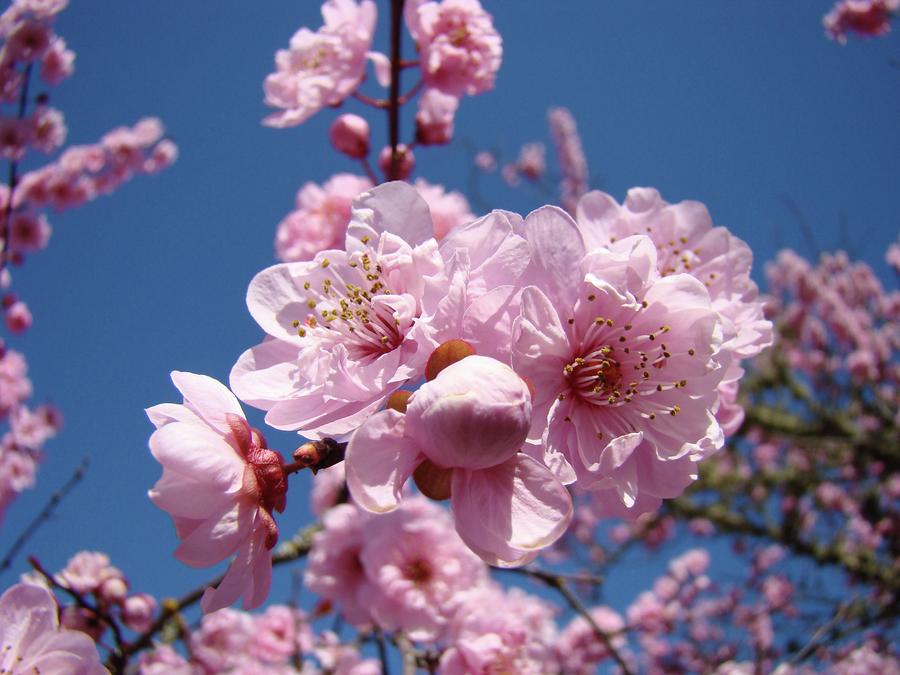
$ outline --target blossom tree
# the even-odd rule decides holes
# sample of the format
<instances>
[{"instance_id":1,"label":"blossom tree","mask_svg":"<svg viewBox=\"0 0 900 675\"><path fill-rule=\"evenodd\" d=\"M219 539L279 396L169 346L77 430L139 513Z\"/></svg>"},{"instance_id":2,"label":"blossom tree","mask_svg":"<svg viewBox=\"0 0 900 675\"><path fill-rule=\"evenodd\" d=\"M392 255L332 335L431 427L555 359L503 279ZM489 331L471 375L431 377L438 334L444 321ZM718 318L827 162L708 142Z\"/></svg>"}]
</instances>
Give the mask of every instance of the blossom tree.
<instances>
[{"instance_id":1,"label":"blossom tree","mask_svg":"<svg viewBox=\"0 0 900 675\"><path fill-rule=\"evenodd\" d=\"M529 142L506 164L494 150L475 149L470 169L474 200L416 174L416 153L454 142L456 116L494 87L505 51L501 35L480 0L324 0L321 28L298 28L264 80L265 125L285 136L316 116L327 117L328 143L358 171L300 185L292 209L274 229L276 262L249 278L245 306L259 333L233 358L227 383L205 374L172 370L177 400L148 406L150 452L161 472L147 480L148 498L171 519L178 541L173 556L192 568L228 563L223 574L162 602L140 591L103 551L78 551L56 572L32 555L29 572L0 596L0 673L386 673L726 673L898 672L900 505L900 297L868 266L839 251L812 262L787 249L765 265L766 291L755 282L752 249L699 201L668 202L657 188L633 187L620 198L592 188L585 146L571 111L552 106L547 119L558 172L552 179L543 142ZM19 175L28 151L55 151L66 136L61 114L27 92L33 69L52 85L70 73L74 56L51 27L65 0L16 0L0 18L5 98L19 113L1 121L0 146L11 167L0 231L3 288L11 286L9 268L46 244L50 228L42 209L72 207L173 162L177 150L153 118L110 132L98 145L69 148L53 163ZM0 410L11 428L0 450L0 510L30 481L42 444L59 429L58 412L23 405L31 393L21 353L3 349ZM828 35L844 43L847 31L883 36L896 9L892 4L843 0L824 18ZM473 207L481 186L499 166L507 186L553 188L555 201L528 212ZM619 567L650 558L660 563L625 605L613 606L604 596ZM28 307L7 291L3 301L7 328L20 334L32 321ZM277 568L293 568L301 599L275 597L272 581ZM311 518L296 534L285 530L287 517L308 502ZM892 243L886 261L900 275L900 243ZM386 26L387 49L377 51L380 24ZM716 560L725 560L732 574L718 574ZM372 141L385 128L382 148Z\"/></svg>"}]
</instances>

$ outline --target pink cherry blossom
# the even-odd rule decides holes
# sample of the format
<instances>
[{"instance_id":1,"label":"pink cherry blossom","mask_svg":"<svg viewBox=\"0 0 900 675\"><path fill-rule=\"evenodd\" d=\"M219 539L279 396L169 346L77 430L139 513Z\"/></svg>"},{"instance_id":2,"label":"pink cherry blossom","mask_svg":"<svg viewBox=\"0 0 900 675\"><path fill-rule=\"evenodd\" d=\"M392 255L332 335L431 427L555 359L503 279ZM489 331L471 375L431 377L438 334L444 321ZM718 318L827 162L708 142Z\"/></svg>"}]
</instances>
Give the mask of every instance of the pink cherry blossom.
<instances>
[{"instance_id":1,"label":"pink cherry blossom","mask_svg":"<svg viewBox=\"0 0 900 675\"><path fill-rule=\"evenodd\" d=\"M122 604L122 620L125 625L132 630L138 632L143 632L149 629L156 617L157 603L155 599L150 595L146 593L140 593L127 597Z\"/></svg>"},{"instance_id":2,"label":"pink cherry blossom","mask_svg":"<svg viewBox=\"0 0 900 675\"><path fill-rule=\"evenodd\" d=\"M576 616L561 632L555 646L559 661L565 673L576 675L591 675L596 672L597 664L612 658L609 649L596 635L593 628L583 616ZM625 637L620 634L626 626L622 617L609 607L600 606L590 610L591 617L597 625L609 638L614 649L619 650L625 645Z\"/></svg>"},{"instance_id":3,"label":"pink cherry blossom","mask_svg":"<svg viewBox=\"0 0 900 675\"><path fill-rule=\"evenodd\" d=\"M15 350L2 348L0 355L0 417L5 417L21 402L30 397L32 393L32 385L27 376L27 362L21 353Z\"/></svg>"},{"instance_id":4,"label":"pink cherry blossom","mask_svg":"<svg viewBox=\"0 0 900 675\"><path fill-rule=\"evenodd\" d=\"M510 672L536 675L558 672L558 659L553 649L556 631L553 621L554 607L536 597L527 595L517 588L503 589L495 584L485 584L465 594L448 631L448 647L440 661L441 673L448 675L460 675Z\"/></svg>"},{"instance_id":5,"label":"pink cherry blossom","mask_svg":"<svg viewBox=\"0 0 900 675\"><path fill-rule=\"evenodd\" d=\"M31 326L33 321L31 313L26 303L20 300L17 300L5 310L5 321L7 329L14 334L21 334L28 330Z\"/></svg>"},{"instance_id":6,"label":"pink cherry blossom","mask_svg":"<svg viewBox=\"0 0 900 675\"><path fill-rule=\"evenodd\" d=\"M411 174L415 167L415 156L411 147L401 143L395 149L388 145L383 147L378 156L378 165L384 175L390 180L406 180ZM391 160L396 156L396 161Z\"/></svg>"},{"instance_id":7,"label":"pink cherry blossom","mask_svg":"<svg viewBox=\"0 0 900 675\"><path fill-rule=\"evenodd\" d=\"M276 71L268 76L264 83L266 105L281 109L262 120L264 124L275 127L296 126L324 107L339 104L357 88L365 74L366 56L372 41L376 18L376 4L371 0L326 0L322 7L324 26L316 32L301 27L294 35L287 50L279 50L275 57Z\"/></svg>"},{"instance_id":8,"label":"pink cherry blossom","mask_svg":"<svg viewBox=\"0 0 900 675\"><path fill-rule=\"evenodd\" d=\"M361 558L366 528L371 524L371 516L361 511L354 504L339 504L326 512L322 518L323 529L315 535L309 556L304 578L305 585L323 598L337 603L343 616L354 625L364 625L371 621L369 602L373 589L371 581L366 574Z\"/></svg>"},{"instance_id":9,"label":"pink cherry blossom","mask_svg":"<svg viewBox=\"0 0 900 675\"><path fill-rule=\"evenodd\" d=\"M427 205L413 188L403 183L387 183L359 196L354 203L347 250L322 251L311 261L276 265L258 273L249 286L247 301L251 315L269 336L263 343L245 352L231 371L231 386L242 400L267 412L267 424L315 438L349 433L379 407L391 392L423 373L426 360L437 344L430 336L429 323L446 293L443 263L432 235L433 226Z\"/></svg>"},{"instance_id":10,"label":"pink cherry blossom","mask_svg":"<svg viewBox=\"0 0 900 675\"><path fill-rule=\"evenodd\" d=\"M630 514L654 508L661 498L677 497L696 476L696 462L723 446L723 434L713 415L723 368L717 360L721 339L721 325L705 287L690 275L659 276L655 246L647 237L631 237L587 253L575 224L562 211L546 207L528 218L532 223L526 234L534 250L531 274L534 285L523 290L521 312L513 332L513 366L535 386L536 436L544 423L545 461L567 480L577 479L581 487L604 491L610 505L620 504Z\"/></svg>"},{"instance_id":11,"label":"pink cherry blossom","mask_svg":"<svg viewBox=\"0 0 900 675\"><path fill-rule=\"evenodd\" d=\"M39 672L43 675L97 675L108 672L100 663L96 647L92 639L82 632L60 628L55 601L49 591L42 587L28 584L17 584L4 592L0 599L0 672L9 674Z\"/></svg>"},{"instance_id":12,"label":"pink cherry blossom","mask_svg":"<svg viewBox=\"0 0 900 675\"><path fill-rule=\"evenodd\" d=\"M459 105L459 99L455 96L443 92L437 89L429 88L420 96L415 120L416 124L416 140L423 145L436 145L449 143L452 138L454 126L454 116Z\"/></svg>"},{"instance_id":13,"label":"pink cherry blossom","mask_svg":"<svg viewBox=\"0 0 900 675\"><path fill-rule=\"evenodd\" d=\"M74 73L75 53L67 49L65 41L60 37L54 36L47 50L44 54L41 63L40 76L47 84L54 86L59 84Z\"/></svg>"},{"instance_id":14,"label":"pink cherry blossom","mask_svg":"<svg viewBox=\"0 0 900 675\"><path fill-rule=\"evenodd\" d=\"M344 114L335 119L329 129L329 135L332 145L335 149L351 158L358 159L366 157L369 152L369 142L370 130L368 122L360 116L352 114Z\"/></svg>"},{"instance_id":15,"label":"pink cherry blossom","mask_svg":"<svg viewBox=\"0 0 900 675\"><path fill-rule=\"evenodd\" d=\"M417 178L413 185L429 206L433 222L435 240L441 241L454 227L473 221L476 217L471 213L468 201L463 194L455 191L447 191L442 185L432 184L421 178Z\"/></svg>"},{"instance_id":16,"label":"pink cherry blossom","mask_svg":"<svg viewBox=\"0 0 900 675\"><path fill-rule=\"evenodd\" d=\"M578 202L577 221L588 248L607 246L616 241L637 234L649 236L657 248L657 268L663 277L678 273L690 274L706 286L714 309L722 320L724 337L721 352L734 355L719 385L720 400L716 412L717 418L727 433L735 431L743 419L743 411L737 403L738 381L744 373L737 362L756 355L773 342L773 325L764 315L756 284L751 278L752 254L746 243L734 236L725 227L714 227L706 206L691 200L668 205L652 187L630 189L621 207L610 195L597 191L587 194Z\"/></svg>"},{"instance_id":17,"label":"pink cherry blossom","mask_svg":"<svg viewBox=\"0 0 900 675\"><path fill-rule=\"evenodd\" d=\"M449 491L457 531L470 548L491 565L510 566L525 564L564 533L572 516L572 503L567 491L540 462L519 451L530 428L531 396L526 383L507 366L489 357L470 356L445 368L436 378L422 386L410 399L405 415L389 409L373 415L352 436L346 452L347 487L359 505L372 512L386 512L398 507L402 485L416 470L429 473Z\"/></svg>"},{"instance_id":18,"label":"pink cherry blossom","mask_svg":"<svg viewBox=\"0 0 900 675\"><path fill-rule=\"evenodd\" d=\"M823 18L823 24L828 36L840 44L847 44L847 33L851 31L863 37L876 37L886 35L890 30L890 21L900 9L900 0L839 0L834 6Z\"/></svg>"},{"instance_id":19,"label":"pink cherry blossom","mask_svg":"<svg viewBox=\"0 0 900 675\"><path fill-rule=\"evenodd\" d=\"M373 620L384 629L401 631L416 640L433 640L440 636L459 604L461 593L486 582L487 568L465 545L453 529L452 520L444 509L422 498L414 498L403 502L400 507L388 514L371 519L364 536L365 541L360 558L373 592L368 596Z\"/></svg>"},{"instance_id":20,"label":"pink cherry blossom","mask_svg":"<svg viewBox=\"0 0 900 675\"><path fill-rule=\"evenodd\" d=\"M427 86L438 89L453 96L474 95L492 89L502 58L502 40L493 25L491 16L484 10L478 0L444 0L440 1L412 0L406 4L405 13L406 23L418 47L423 80Z\"/></svg>"},{"instance_id":21,"label":"pink cherry blossom","mask_svg":"<svg viewBox=\"0 0 900 675\"><path fill-rule=\"evenodd\" d=\"M310 260L321 251L340 247L343 243L350 218L352 200L373 186L367 177L341 173L333 176L321 186L313 182L306 182L297 193L295 208L278 226L275 243L276 255L279 260L286 262Z\"/></svg>"},{"instance_id":22,"label":"pink cherry blossom","mask_svg":"<svg viewBox=\"0 0 900 675\"><path fill-rule=\"evenodd\" d=\"M574 214L579 198L588 191L588 165L583 150L581 141L574 118L568 109L559 107L549 109L548 118L551 137L556 150L558 164L561 176L560 181L560 192L561 204L570 214Z\"/></svg>"},{"instance_id":23,"label":"pink cherry blossom","mask_svg":"<svg viewBox=\"0 0 900 675\"><path fill-rule=\"evenodd\" d=\"M263 436L249 426L235 396L218 382L206 376L174 371L171 380L184 396L184 404L163 404L147 409L148 416L157 428L149 440L153 455L163 466L163 476L149 493L151 501L171 515L181 542L174 555L185 564L201 567L213 565L238 552L217 589L207 589L201 604L206 613L228 606L243 595L245 609L259 606L266 598L271 580L271 550L279 537L272 511L284 511L286 482L280 454L267 448Z\"/></svg>"}]
</instances>

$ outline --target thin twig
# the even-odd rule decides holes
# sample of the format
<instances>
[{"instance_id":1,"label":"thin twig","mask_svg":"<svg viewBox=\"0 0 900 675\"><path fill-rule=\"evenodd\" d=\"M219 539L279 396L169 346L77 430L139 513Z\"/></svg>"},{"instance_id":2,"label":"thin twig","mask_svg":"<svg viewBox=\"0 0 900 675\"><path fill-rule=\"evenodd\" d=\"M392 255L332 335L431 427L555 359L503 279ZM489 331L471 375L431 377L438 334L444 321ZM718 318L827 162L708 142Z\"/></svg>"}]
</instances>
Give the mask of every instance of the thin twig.
<instances>
[{"instance_id":1,"label":"thin twig","mask_svg":"<svg viewBox=\"0 0 900 675\"><path fill-rule=\"evenodd\" d=\"M18 159L13 159L10 163L8 178L8 187L7 202L4 212L4 216L0 225L0 272L4 269L9 257L8 247L9 231L9 222L12 214L15 188L18 182ZM32 70L32 61L26 65L23 75L23 82L18 105L17 119L21 121L24 117L27 110L28 91Z\"/></svg>"},{"instance_id":2,"label":"thin twig","mask_svg":"<svg viewBox=\"0 0 900 675\"><path fill-rule=\"evenodd\" d=\"M382 669L382 675L389 675L389 667L387 655L387 650L383 634L377 627L373 632Z\"/></svg>"},{"instance_id":3,"label":"thin twig","mask_svg":"<svg viewBox=\"0 0 900 675\"><path fill-rule=\"evenodd\" d=\"M391 24L390 47L391 78L389 91L388 108L389 143L391 147L391 159L387 179L396 180L399 174L399 160L397 149L399 142L400 77L402 67L401 60L402 21L404 0L391 0Z\"/></svg>"},{"instance_id":4,"label":"thin twig","mask_svg":"<svg viewBox=\"0 0 900 675\"><path fill-rule=\"evenodd\" d=\"M610 636L596 622L587 609L576 595L571 591L566 582L561 576L546 572L535 574L532 570L530 574L552 588L556 589L564 598L575 612L585 619L594 633L620 667L624 675L634 675L632 671L622 656L613 645Z\"/></svg>"},{"instance_id":5,"label":"thin twig","mask_svg":"<svg viewBox=\"0 0 900 675\"><path fill-rule=\"evenodd\" d=\"M28 541L35 534L42 524L48 520L56 507L84 476L89 465L89 459L85 457L67 481L57 491L53 493L45 506L18 537L14 542L0 564L0 574L10 568L15 557Z\"/></svg>"}]
</instances>

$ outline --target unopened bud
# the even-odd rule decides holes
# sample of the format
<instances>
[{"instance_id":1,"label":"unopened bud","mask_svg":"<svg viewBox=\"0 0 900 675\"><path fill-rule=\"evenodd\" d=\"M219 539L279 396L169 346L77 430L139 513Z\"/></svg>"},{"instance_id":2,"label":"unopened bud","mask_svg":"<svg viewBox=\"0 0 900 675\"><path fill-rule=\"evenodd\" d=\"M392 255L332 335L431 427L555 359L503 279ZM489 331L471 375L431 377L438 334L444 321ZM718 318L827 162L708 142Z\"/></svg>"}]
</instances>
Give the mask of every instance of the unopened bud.
<instances>
[{"instance_id":1,"label":"unopened bud","mask_svg":"<svg viewBox=\"0 0 900 675\"><path fill-rule=\"evenodd\" d=\"M396 170L392 173L392 151L391 146L385 146L379 155L379 166L384 174L391 180L403 180L407 179L414 169L415 163L415 159L411 150L405 144L399 144L396 149Z\"/></svg>"},{"instance_id":2,"label":"unopened bud","mask_svg":"<svg viewBox=\"0 0 900 675\"><path fill-rule=\"evenodd\" d=\"M434 500L440 501L448 499L451 495L451 485L453 470L439 467L426 458L415 470L413 476L416 485L422 494Z\"/></svg>"},{"instance_id":3,"label":"unopened bud","mask_svg":"<svg viewBox=\"0 0 900 675\"><path fill-rule=\"evenodd\" d=\"M412 396L413 392L405 390L397 390L390 395L387 400L386 407L401 413L405 413L407 408L408 400Z\"/></svg>"},{"instance_id":4,"label":"unopened bud","mask_svg":"<svg viewBox=\"0 0 900 675\"><path fill-rule=\"evenodd\" d=\"M427 361L425 369L425 377L428 382L435 379L442 370L452 364L476 353L474 348L467 342L461 339L453 339L443 343L434 350Z\"/></svg>"},{"instance_id":5,"label":"unopened bud","mask_svg":"<svg viewBox=\"0 0 900 675\"><path fill-rule=\"evenodd\" d=\"M330 437L317 441L312 441L305 443L295 450L292 455L294 461L309 468L315 473L319 470L336 464L344 459L344 452L347 444L340 444Z\"/></svg>"},{"instance_id":6,"label":"unopened bud","mask_svg":"<svg viewBox=\"0 0 900 675\"><path fill-rule=\"evenodd\" d=\"M354 114L342 114L332 124L329 131L330 140L334 148L340 152L354 159L361 159L367 156L369 152L369 140L370 130L368 122L363 118Z\"/></svg>"}]
</instances>

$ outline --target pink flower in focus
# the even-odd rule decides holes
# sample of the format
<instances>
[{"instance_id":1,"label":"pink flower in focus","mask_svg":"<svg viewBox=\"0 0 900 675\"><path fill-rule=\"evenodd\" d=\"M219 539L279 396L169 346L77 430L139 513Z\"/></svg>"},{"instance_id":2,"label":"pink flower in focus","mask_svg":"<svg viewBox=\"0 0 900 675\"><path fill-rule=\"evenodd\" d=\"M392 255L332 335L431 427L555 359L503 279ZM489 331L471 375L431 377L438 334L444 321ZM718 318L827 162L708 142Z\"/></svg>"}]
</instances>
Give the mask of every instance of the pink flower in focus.
<instances>
[{"instance_id":1,"label":"pink flower in focus","mask_svg":"<svg viewBox=\"0 0 900 675\"><path fill-rule=\"evenodd\" d=\"M358 505L375 513L391 511L399 505L401 487L414 472L421 488L424 481L431 485L432 496L450 497L457 530L464 542L485 561L500 566L517 566L529 561L563 534L572 516L572 502L567 491L541 463L520 451L530 427L531 396L526 383L505 364L487 357L470 356L445 368L435 379L423 385L409 401L405 415L389 409L371 416L352 436L345 455L348 486Z\"/></svg>"},{"instance_id":2,"label":"pink flower in focus","mask_svg":"<svg viewBox=\"0 0 900 675\"><path fill-rule=\"evenodd\" d=\"M429 354L438 345L431 337L429 324L446 292L446 283L427 205L410 185L389 182L359 196L354 203L352 221L347 238L347 250L323 250L311 261L276 265L258 273L249 286L247 300L250 313L269 336L263 343L245 352L231 371L231 385L241 400L267 411L266 422L277 429L295 430L312 439L349 433L377 410L392 391L421 376Z\"/></svg>"},{"instance_id":3,"label":"pink flower in focus","mask_svg":"<svg viewBox=\"0 0 900 675\"><path fill-rule=\"evenodd\" d=\"M339 104L357 88L365 75L366 55L371 44L376 20L376 4L370 0L326 0L322 7L324 26L315 33L303 27L295 33L287 50L278 50L275 57L276 71L268 76L264 82L265 104L282 110L266 117L262 122L268 126L283 127L298 125L322 108Z\"/></svg>"},{"instance_id":4,"label":"pink flower in focus","mask_svg":"<svg viewBox=\"0 0 900 675\"><path fill-rule=\"evenodd\" d=\"M153 457L163 465L163 476L148 493L152 501L171 515L181 542L174 556L190 566L203 567L213 565L237 552L219 587L207 589L200 604L207 613L229 605L243 595L246 609L258 607L268 595L271 578L271 550L277 542L278 532L272 513L283 511L287 486L280 454L267 448L263 437L248 425L237 399L223 385L206 376L173 371L171 380L184 396L184 404L161 404L146 410L148 416L157 428L149 440Z\"/></svg>"},{"instance_id":5,"label":"pink flower in focus","mask_svg":"<svg viewBox=\"0 0 900 675\"><path fill-rule=\"evenodd\" d=\"M44 675L98 675L109 672L100 664L98 652L93 640L84 633L60 628L56 603L48 590L38 586L27 584L17 584L6 590L0 598L0 673L40 673Z\"/></svg>"},{"instance_id":6,"label":"pink flower in focus","mask_svg":"<svg viewBox=\"0 0 900 675\"><path fill-rule=\"evenodd\" d=\"M350 217L352 201L361 193L373 187L371 181L365 177L342 173L334 176L321 186L311 182L305 183L297 193L295 209L278 226L275 243L276 257L283 262L310 260L321 251L340 247L344 241Z\"/></svg>"},{"instance_id":7,"label":"pink flower in focus","mask_svg":"<svg viewBox=\"0 0 900 675\"><path fill-rule=\"evenodd\" d=\"M839 0L834 6L823 18L823 24L828 36L840 44L846 44L848 32L852 31L863 37L878 37L887 34L890 30L890 21L900 9L900 0Z\"/></svg>"},{"instance_id":8,"label":"pink flower in focus","mask_svg":"<svg viewBox=\"0 0 900 675\"><path fill-rule=\"evenodd\" d=\"M765 316L757 286L751 278L752 253L746 243L734 236L725 227L714 227L706 206L691 200L668 205L652 187L630 189L621 207L611 196L596 190L579 200L576 219L588 248L609 246L614 242L633 235L647 235L657 248L657 269L663 277L683 272L699 280L708 290L713 309L718 313L723 324L722 354L730 352L733 357L719 385L720 401L715 415L727 433L736 430L743 418L743 411L737 403L738 381L743 374L739 361L756 355L773 343L773 325Z\"/></svg>"},{"instance_id":9,"label":"pink flower in focus","mask_svg":"<svg viewBox=\"0 0 900 675\"><path fill-rule=\"evenodd\" d=\"M440 1L412 0L406 4L405 15L407 26L417 44L423 80L428 87L435 88L453 96L474 95L492 89L502 56L502 40L493 25L491 16L484 10L478 0L444 0Z\"/></svg>"},{"instance_id":10,"label":"pink flower in focus","mask_svg":"<svg viewBox=\"0 0 900 675\"><path fill-rule=\"evenodd\" d=\"M539 257L533 258L533 284L522 292L522 308L513 333L513 366L536 388L534 440L543 436L546 463L568 482L576 478L582 488L600 490L611 508L633 515L656 507L660 499L678 496L696 476L696 462L723 446L724 437L713 413L723 368L716 359L721 341L721 325L703 284L688 275L659 276L655 246L647 237L631 237L587 253L574 223L561 211L545 207L526 236Z\"/></svg>"}]
</instances>

